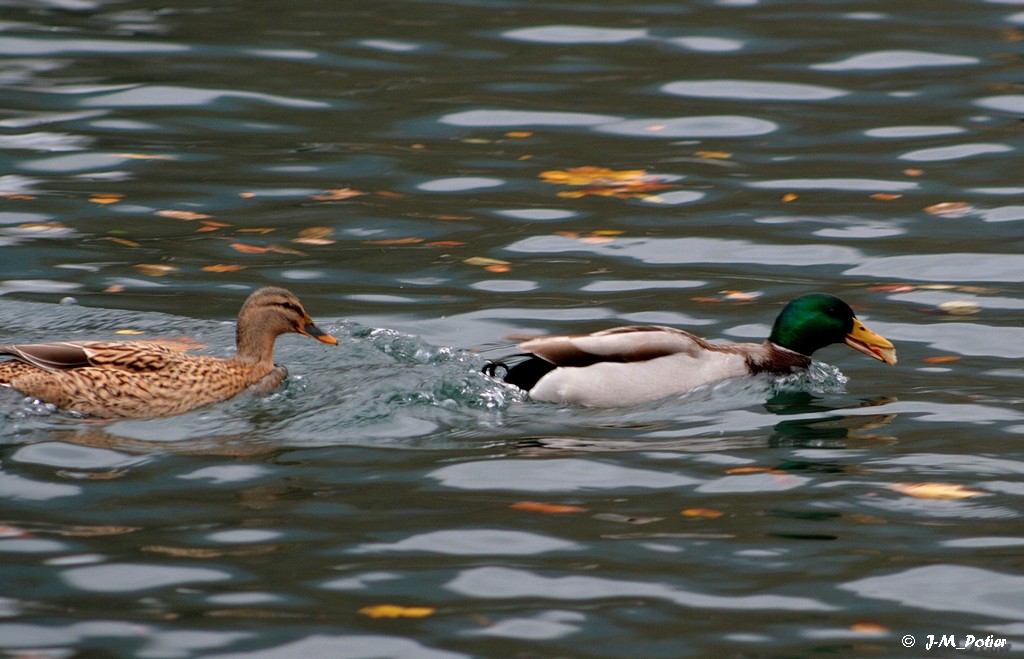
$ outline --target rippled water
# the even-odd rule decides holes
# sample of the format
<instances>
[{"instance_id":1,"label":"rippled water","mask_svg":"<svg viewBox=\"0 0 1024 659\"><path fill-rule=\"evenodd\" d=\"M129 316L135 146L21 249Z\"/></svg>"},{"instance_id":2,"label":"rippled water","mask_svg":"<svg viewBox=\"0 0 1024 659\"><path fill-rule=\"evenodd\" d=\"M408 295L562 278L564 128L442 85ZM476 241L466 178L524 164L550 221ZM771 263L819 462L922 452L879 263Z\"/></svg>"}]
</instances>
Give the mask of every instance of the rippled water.
<instances>
[{"instance_id":1,"label":"rippled water","mask_svg":"<svg viewBox=\"0 0 1024 659\"><path fill-rule=\"evenodd\" d=\"M988 638L1024 648L1024 586L1020 583L1024 348L1020 64L1024 4L1017 0L807 4L732 0L648 3L491 1L164 3L91 0L0 1L0 249L0 342L113 337L120 330L199 340L211 354L231 354L234 316L249 290L268 283L292 288L340 346L282 336L276 355L292 374L280 390L164 420L99 423L0 391L0 648L11 656L267 657L646 656L960 656L927 640ZM593 410L536 404L480 374L481 365L526 334L588 331L626 323L670 323L722 341L761 340L782 303L812 289L839 294L899 349L896 369L833 346L806 377L725 383L633 409ZM619 171L618 187L588 178L581 166Z\"/></svg>"}]
</instances>

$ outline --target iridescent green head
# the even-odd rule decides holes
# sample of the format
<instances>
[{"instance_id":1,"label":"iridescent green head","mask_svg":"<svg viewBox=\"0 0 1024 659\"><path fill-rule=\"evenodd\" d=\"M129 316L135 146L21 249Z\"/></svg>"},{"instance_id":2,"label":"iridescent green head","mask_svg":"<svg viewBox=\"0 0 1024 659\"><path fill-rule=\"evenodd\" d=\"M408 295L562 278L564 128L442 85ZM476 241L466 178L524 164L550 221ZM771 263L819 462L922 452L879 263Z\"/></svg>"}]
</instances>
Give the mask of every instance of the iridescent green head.
<instances>
[{"instance_id":1,"label":"iridescent green head","mask_svg":"<svg viewBox=\"0 0 1024 659\"><path fill-rule=\"evenodd\" d=\"M791 301L782 311L775 321L769 341L787 349L809 356L819 349L835 343L846 343L856 350L890 364L895 364L896 360L894 347L888 340L867 328L856 316L848 304L835 296L824 294L808 294Z\"/></svg>"}]
</instances>

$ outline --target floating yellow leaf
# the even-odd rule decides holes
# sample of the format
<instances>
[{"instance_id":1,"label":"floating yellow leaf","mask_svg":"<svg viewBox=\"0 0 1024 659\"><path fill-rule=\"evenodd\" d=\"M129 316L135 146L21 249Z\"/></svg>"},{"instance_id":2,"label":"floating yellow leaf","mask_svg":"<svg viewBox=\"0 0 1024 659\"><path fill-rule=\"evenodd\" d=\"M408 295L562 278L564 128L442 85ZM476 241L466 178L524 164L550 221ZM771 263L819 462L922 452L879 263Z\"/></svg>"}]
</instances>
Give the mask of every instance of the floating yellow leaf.
<instances>
[{"instance_id":1,"label":"floating yellow leaf","mask_svg":"<svg viewBox=\"0 0 1024 659\"><path fill-rule=\"evenodd\" d=\"M663 177L649 174L644 170L614 170L602 167L584 166L561 171L556 169L539 173L541 178L545 183L573 186L586 186L578 190L559 192L558 196L568 198L578 198L589 195L608 196L625 199L632 198L649 198L652 191L674 187L664 182Z\"/></svg>"},{"instance_id":2,"label":"floating yellow leaf","mask_svg":"<svg viewBox=\"0 0 1024 659\"><path fill-rule=\"evenodd\" d=\"M500 265L508 266L512 264L510 262L487 257L470 257L462 261L468 265L484 267Z\"/></svg>"},{"instance_id":3,"label":"floating yellow leaf","mask_svg":"<svg viewBox=\"0 0 1024 659\"><path fill-rule=\"evenodd\" d=\"M436 611L434 607L419 606L411 607L386 604L369 606L359 609L359 614L372 618L423 618L433 615Z\"/></svg>"},{"instance_id":4,"label":"floating yellow leaf","mask_svg":"<svg viewBox=\"0 0 1024 659\"><path fill-rule=\"evenodd\" d=\"M353 197L365 195L367 193L346 187L345 188L325 190L318 194L311 197L312 200L319 201L338 201L348 199Z\"/></svg>"},{"instance_id":5,"label":"floating yellow leaf","mask_svg":"<svg viewBox=\"0 0 1024 659\"><path fill-rule=\"evenodd\" d=\"M116 203L121 201L125 198L125 194L115 193L109 193L105 194L95 195L89 198L90 202L103 205L108 204Z\"/></svg>"},{"instance_id":6,"label":"floating yellow leaf","mask_svg":"<svg viewBox=\"0 0 1024 659\"><path fill-rule=\"evenodd\" d=\"M215 264L201 267L202 271L217 273L237 272L246 269L247 266L235 264Z\"/></svg>"},{"instance_id":7,"label":"floating yellow leaf","mask_svg":"<svg viewBox=\"0 0 1024 659\"><path fill-rule=\"evenodd\" d=\"M207 214L190 211L180 210L166 209L156 211L156 215L167 218L189 221L200 220L204 220L210 218L211 216Z\"/></svg>"},{"instance_id":8,"label":"floating yellow leaf","mask_svg":"<svg viewBox=\"0 0 1024 659\"><path fill-rule=\"evenodd\" d=\"M577 513L586 511L586 508L574 505L552 504L530 501L523 501L509 505L511 509L548 514L558 514Z\"/></svg>"},{"instance_id":9,"label":"floating yellow leaf","mask_svg":"<svg viewBox=\"0 0 1024 659\"><path fill-rule=\"evenodd\" d=\"M708 519L721 517L725 514L719 510L708 508L689 508L681 511L680 515L690 518L708 518Z\"/></svg>"},{"instance_id":10,"label":"floating yellow leaf","mask_svg":"<svg viewBox=\"0 0 1024 659\"><path fill-rule=\"evenodd\" d=\"M948 500L956 500L986 495L985 492L970 489L958 484L953 484L929 482L919 483L895 483L888 487L894 491L917 498Z\"/></svg>"},{"instance_id":11,"label":"floating yellow leaf","mask_svg":"<svg viewBox=\"0 0 1024 659\"><path fill-rule=\"evenodd\" d=\"M157 277L163 276L177 271L178 267L166 264L137 264L133 266L143 274L148 276Z\"/></svg>"},{"instance_id":12,"label":"floating yellow leaf","mask_svg":"<svg viewBox=\"0 0 1024 659\"><path fill-rule=\"evenodd\" d=\"M602 167L582 166L562 171L558 170L543 171L539 174L543 182L564 185L589 185L618 183L641 179L647 175L646 171L641 169L633 170L614 170Z\"/></svg>"},{"instance_id":13,"label":"floating yellow leaf","mask_svg":"<svg viewBox=\"0 0 1024 659\"><path fill-rule=\"evenodd\" d=\"M145 333L139 330L129 329L120 329L122 330L117 330L113 333L120 335L140 335Z\"/></svg>"},{"instance_id":14,"label":"floating yellow leaf","mask_svg":"<svg viewBox=\"0 0 1024 659\"><path fill-rule=\"evenodd\" d=\"M706 159L727 159L731 158L733 154L728 152L710 151L698 151L694 154L699 158Z\"/></svg>"}]
</instances>

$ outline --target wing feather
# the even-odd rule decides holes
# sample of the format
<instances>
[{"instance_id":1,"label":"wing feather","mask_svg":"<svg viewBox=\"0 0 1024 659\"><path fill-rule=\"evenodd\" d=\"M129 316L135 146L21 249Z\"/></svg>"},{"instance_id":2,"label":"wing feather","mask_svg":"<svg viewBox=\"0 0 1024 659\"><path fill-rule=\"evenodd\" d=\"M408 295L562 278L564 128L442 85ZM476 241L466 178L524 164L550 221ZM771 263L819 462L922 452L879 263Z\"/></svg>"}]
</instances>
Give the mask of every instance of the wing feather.
<instances>
[{"instance_id":1,"label":"wing feather","mask_svg":"<svg viewBox=\"0 0 1024 659\"><path fill-rule=\"evenodd\" d=\"M681 353L696 356L702 351L714 348L701 338L679 329L659 326L625 326L584 335L538 337L519 344L519 348L560 366L582 367L602 362L641 362Z\"/></svg>"}]
</instances>

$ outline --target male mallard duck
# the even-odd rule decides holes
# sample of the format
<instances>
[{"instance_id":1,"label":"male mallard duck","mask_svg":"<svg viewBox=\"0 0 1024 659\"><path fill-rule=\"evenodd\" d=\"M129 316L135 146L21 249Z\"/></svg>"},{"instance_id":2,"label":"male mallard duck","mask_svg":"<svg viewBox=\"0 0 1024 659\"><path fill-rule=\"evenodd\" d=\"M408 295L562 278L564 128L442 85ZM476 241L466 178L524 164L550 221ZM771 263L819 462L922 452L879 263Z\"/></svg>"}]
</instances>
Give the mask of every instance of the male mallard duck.
<instances>
[{"instance_id":1,"label":"male mallard duck","mask_svg":"<svg viewBox=\"0 0 1024 659\"><path fill-rule=\"evenodd\" d=\"M0 354L12 355L15 359L0 363L0 384L59 407L102 418L131 418L169 416L230 398L245 390L268 391L279 385L287 370L273 363L273 349L276 338L283 333L296 332L334 346L338 341L317 327L294 294L281 288L265 287L253 292L241 307L236 326L236 354L229 359L190 355L157 343L113 341L91 341L12 345L0 345Z\"/></svg>"},{"instance_id":2,"label":"male mallard duck","mask_svg":"<svg viewBox=\"0 0 1024 659\"><path fill-rule=\"evenodd\" d=\"M891 342L867 328L855 315L849 305L836 297L824 294L809 294L789 302L776 319L770 337L762 343L713 344L682 330L660 326L625 326L579 336L549 336L527 340L517 346L527 354L515 355L521 360L510 366L500 361L489 363L483 371L527 391L533 400L599 407L628 405L682 393L703 385L730 378L754 375L761 373L784 374L808 368L814 351L831 344L844 342L854 349L891 365L896 363L895 349Z\"/></svg>"}]
</instances>

